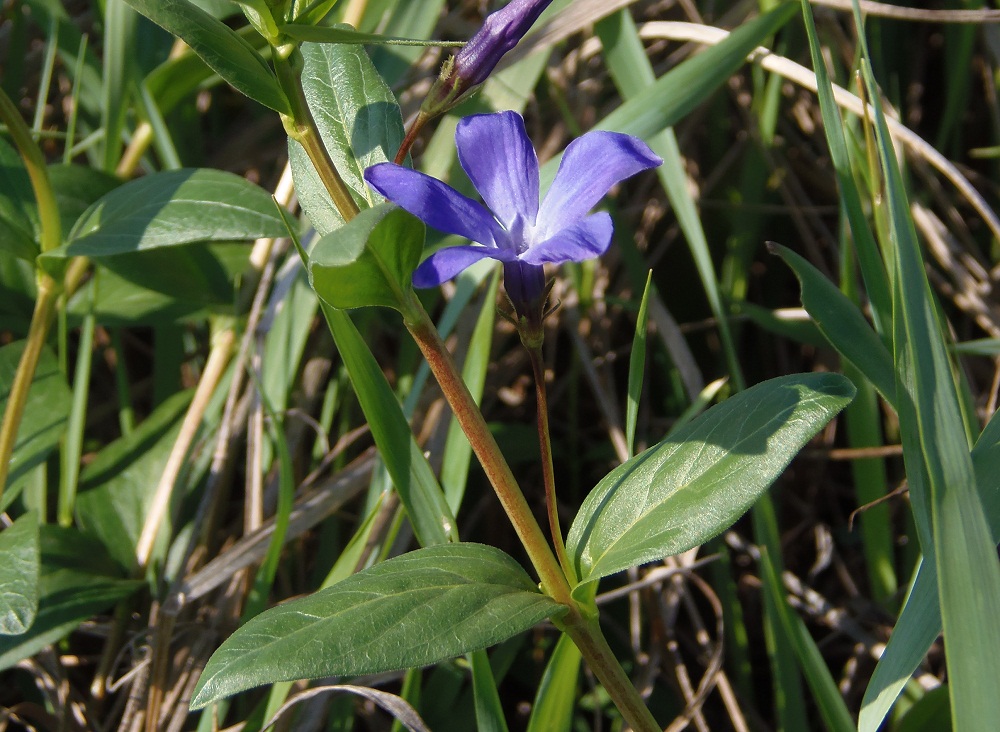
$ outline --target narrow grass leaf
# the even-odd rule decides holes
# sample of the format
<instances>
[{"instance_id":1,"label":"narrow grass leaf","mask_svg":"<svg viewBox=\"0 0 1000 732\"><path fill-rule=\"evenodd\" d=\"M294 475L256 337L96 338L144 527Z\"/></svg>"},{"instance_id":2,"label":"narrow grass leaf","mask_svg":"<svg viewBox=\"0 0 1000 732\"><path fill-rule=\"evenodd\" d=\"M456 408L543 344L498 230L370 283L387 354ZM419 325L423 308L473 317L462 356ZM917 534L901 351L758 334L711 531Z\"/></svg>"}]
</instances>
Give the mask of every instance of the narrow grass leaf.
<instances>
[{"instance_id":1,"label":"narrow grass leaf","mask_svg":"<svg viewBox=\"0 0 1000 732\"><path fill-rule=\"evenodd\" d=\"M186 43L221 77L246 96L275 111L284 114L290 113L290 106L273 73L265 61L248 42L222 22L187 0L125 0L130 6Z\"/></svg>"},{"instance_id":2,"label":"narrow grass leaf","mask_svg":"<svg viewBox=\"0 0 1000 732\"><path fill-rule=\"evenodd\" d=\"M298 41L333 44L356 44L402 46L429 47L461 47L464 42L456 42L397 37L363 32L356 30L349 25L313 26L296 23L280 26L279 31Z\"/></svg>"},{"instance_id":3,"label":"narrow grass leaf","mask_svg":"<svg viewBox=\"0 0 1000 732\"><path fill-rule=\"evenodd\" d=\"M877 331L887 340L891 335L891 298L886 270L864 211L860 194L851 167L842 118L834 98L832 82L827 71L817 33L811 5L807 0L802 0L802 8L817 85L817 93L828 147L837 177L841 200L847 217L857 250L867 294L872 306L873 319Z\"/></svg>"},{"instance_id":4,"label":"narrow grass leaf","mask_svg":"<svg viewBox=\"0 0 1000 732\"><path fill-rule=\"evenodd\" d=\"M449 541L457 536L455 520L423 452L417 444L394 393L363 338L347 314L323 303L323 311L340 354L348 371L360 404L368 422L379 451L421 544L425 547Z\"/></svg>"},{"instance_id":5,"label":"narrow grass leaf","mask_svg":"<svg viewBox=\"0 0 1000 732\"><path fill-rule=\"evenodd\" d=\"M0 566L0 636L20 635L28 630L34 622L38 609L40 552L38 519L36 513L28 513L18 518L12 525L0 531L0 555L5 559Z\"/></svg>"},{"instance_id":6,"label":"narrow grass leaf","mask_svg":"<svg viewBox=\"0 0 1000 732\"><path fill-rule=\"evenodd\" d=\"M572 728L575 708L580 667L582 657L578 648L568 636L563 634L559 639L550 658L538 687L527 728L528 732L569 732Z\"/></svg>"},{"instance_id":7,"label":"narrow grass leaf","mask_svg":"<svg viewBox=\"0 0 1000 732\"><path fill-rule=\"evenodd\" d=\"M859 717L859 732L877 732L893 704L939 634L942 626L937 577L933 556L923 558L917 568L913 582L891 636L865 691ZM996 412L981 434L971 454L983 506L994 544L1000 540L1000 492L992 488L1000 471L1000 412Z\"/></svg>"},{"instance_id":8,"label":"narrow grass leaf","mask_svg":"<svg viewBox=\"0 0 1000 732\"><path fill-rule=\"evenodd\" d=\"M760 564L765 588L770 596L780 622L780 626L791 645L818 707L825 729L835 732L853 732L854 722L820 651L802 620L790 608L786 599L783 583L778 576L767 552L761 554Z\"/></svg>"},{"instance_id":9,"label":"narrow grass leaf","mask_svg":"<svg viewBox=\"0 0 1000 732\"><path fill-rule=\"evenodd\" d=\"M803 446L853 398L854 387L841 375L816 373L786 376L766 381L717 405L665 440L610 472L586 498L570 530L566 547L583 583L639 564L683 552L708 540L732 524L761 496Z\"/></svg>"},{"instance_id":10,"label":"narrow grass leaf","mask_svg":"<svg viewBox=\"0 0 1000 732\"><path fill-rule=\"evenodd\" d=\"M890 405L895 405L895 376L891 354L851 300L804 258L786 247L772 243L768 246L771 252L780 256L793 271L800 282L802 303L830 344L868 379Z\"/></svg>"},{"instance_id":11,"label":"narrow grass leaf","mask_svg":"<svg viewBox=\"0 0 1000 732\"><path fill-rule=\"evenodd\" d=\"M450 544L425 548L388 560L315 594L269 609L236 631L212 656L198 683L190 706L195 709L227 696L270 682L338 675L354 675L421 666L498 643L562 611L562 606L539 592L522 567L500 550L479 544Z\"/></svg>"},{"instance_id":12,"label":"narrow grass leaf","mask_svg":"<svg viewBox=\"0 0 1000 732\"><path fill-rule=\"evenodd\" d=\"M648 274L637 318L629 364L625 425L626 433L626 443L629 456L634 456L635 432L639 405L641 397L646 358L647 324L648 304L652 282L652 269Z\"/></svg>"},{"instance_id":13,"label":"narrow grass leaf","mask_svg":"<svg viewBox=\"0 0 1000 732\"><path fill-rule=\"evenodd\" d=\"M497 688L497 683L492 670L488 654L485 650L478 650L472 652L469 656L472 672L472 679L477 731L482 732L509 732L505 719Z\"/></svg>"},{"instance_id":14,"label":"narrow grass leaf","mask_svg":"<svg viewBox=\"0 0 1000 732\"><path fill-rule=\"evenodd\" d=\"M1000 730L1000 699L995 692L995 682L1000 676L1000 626L995 621L995 608L1000 607L1000 567L979 496L939 316L928 283L899 167L881 107L873 106L878 155L884 183L894 271L894 337L896 365L899 373L898 400L910 403L900 410L900 426L919 446L919 455L910 454L910 463L922 459L928 478L930 517L945 639L954 728L965 730ZM877 99L878 90L865 57L860 64L869 98ZM920 510L920 496L915 496L914 510Z\"/></svg>"}]
</instances>

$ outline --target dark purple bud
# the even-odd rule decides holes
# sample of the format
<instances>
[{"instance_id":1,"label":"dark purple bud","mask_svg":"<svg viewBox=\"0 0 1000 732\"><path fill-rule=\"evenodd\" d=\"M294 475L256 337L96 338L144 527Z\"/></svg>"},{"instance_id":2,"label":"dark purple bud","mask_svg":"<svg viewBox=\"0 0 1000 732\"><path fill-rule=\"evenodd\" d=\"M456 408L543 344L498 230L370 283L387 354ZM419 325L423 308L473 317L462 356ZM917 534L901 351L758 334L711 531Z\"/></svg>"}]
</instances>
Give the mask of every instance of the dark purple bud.
<instances>
[{"instance_id":1,"label":"dark purple bud","mask_svg":"<svg viewBox=\"0 0 1000 732\"><path fill-rule=\"evenodd\" d=\"M439 77L422 105L422 111L429 116L440 114L454 106L466 92L485 81L504 55L513 48L526 33L552 0L512 0L504 8L489 15L481 28L460 51L446 62Z\"/></svg>"},{"instance_id":2,"label":"dark purple bud","mask_svg":"<svg viewBox=\"0 0 1000 732\"><path fill-rule=\"evenodd\" d=\"M531 324L540 325L542 320L547 295L544 270L543 266L531 264L518 260L510 262L504 262L504 288L518 316Z\"/></svg>"}]
</instances>

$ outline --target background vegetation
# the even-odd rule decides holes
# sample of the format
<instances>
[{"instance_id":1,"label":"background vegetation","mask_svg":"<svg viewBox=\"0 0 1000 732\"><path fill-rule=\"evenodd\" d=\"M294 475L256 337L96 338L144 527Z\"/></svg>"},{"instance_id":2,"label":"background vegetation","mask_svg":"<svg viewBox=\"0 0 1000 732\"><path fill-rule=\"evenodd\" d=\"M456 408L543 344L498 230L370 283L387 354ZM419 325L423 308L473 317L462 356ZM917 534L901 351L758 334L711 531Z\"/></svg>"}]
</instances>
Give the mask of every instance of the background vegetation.
<instances>
[{"instance_id":1,"label":"background vegetation","mask_svg":"<svg viewBox=\"0 0 1000 732\"><path fill-rule=\"evenodd\" d=\"M917 417L898 408L890 370L888 390L865 359L866 337L811 277L818 271L896 345L922 341L890 320L907 307L885 284L873 287L854 215L868 221L888 263L899 244L901 215L912 222L952 354L960 424L972 445L995 412L1000 380L998 169L1000 28L998 12L947 2L926 10L863 2L869 50L862 51L848 2L815 2L816 50L833 82L867 99L854 72L867 57L896 140L901 187L877 164L886 142L846 96L836 96L843 118L819 106L809 39L800 8L765 44L772 55L710 81L664 75L775 3L558 0L477 95L428 127L412 152L415 166L471 192L453 153L456 119L476 111L522 110L542 163L594 126L634 127L667 162L660 170L630 179L606 202L616 221L615 245L603 259L559 270L545 346L555 463L567 525L593 485L613 467L708 406L767 378L797 372L843 371L860 390L857 399L796 460L749 516L707 546L607 579L598 597L607 636L655 715L672 729L839 729L854 723L920 557L920 511L910 505L903 451ZM308 593L415 545L413 531L378 457L345 367L277 213L259 242L228 241L218 211L193 208L186 246L103 258L58 311L31 393L2 507L10 521L33 511L43 517L40 613L26 632L0 635L0 728L213 730L212 715L188 711L187 703L207 658L236 627L268 605ZM0 29L1 87L16 104L49 165L65 237L89 205L124 180L185 167L227 171L257 184L291 210L287 137L277 115L224 84L196 55L122 2L5 1ZM497 283L487 267L423 297L473 385L481 384L483 411L539 516L544 516L530 364L511 325L496 316ZM390 310L366 309L351 316L393 387L457 511L463 539L497 546L522 560L520 545L409 339ZM491 650L489 661L509 729L614 729L621 719L572 648L544 624ZM41 227L30 182L9 136L0 147L0 388L8 392L39 295L31 252ZM329 18L394 38L467 40L495 4L476 1L340 0ZM484 728L467 658L426 669L353 680L406 698L433 730ZM946 730L952 717L943 649L936 640L889 713L889 730ZM280 720L287 730L388 729L394 718L370 698L347 693L307 696ZM409 117L416 111L448 49L372 44L365 48ZM216 708L219 728L259 729L283 703L308 688L301 682L243 694ZM994 422L977 444L972 460L990 527L1000 438ZM258 42L236 6L223 0L197 3ZM648 339L635 340L639 304L651 270ZM190 199L231 182L209 175L191 182ZM996 709L997 699L973 690L972 710ZM766 241L783 245L813 266L770 253ZM918 399L910 407L932 424L943 417ZM643 369L641 398L631 390L630 362ZM19 546L15 525L0 534L0 549ZM643 112L625 119L617 110L636 97ZM49 261L49 272L66 273L65 253ZM816 299L803 310L799 276ZM832 125L844 133L841 149L827 141ZM136 551L149 560L147 573L136 572Z\"/></svg>"}]
</instances>

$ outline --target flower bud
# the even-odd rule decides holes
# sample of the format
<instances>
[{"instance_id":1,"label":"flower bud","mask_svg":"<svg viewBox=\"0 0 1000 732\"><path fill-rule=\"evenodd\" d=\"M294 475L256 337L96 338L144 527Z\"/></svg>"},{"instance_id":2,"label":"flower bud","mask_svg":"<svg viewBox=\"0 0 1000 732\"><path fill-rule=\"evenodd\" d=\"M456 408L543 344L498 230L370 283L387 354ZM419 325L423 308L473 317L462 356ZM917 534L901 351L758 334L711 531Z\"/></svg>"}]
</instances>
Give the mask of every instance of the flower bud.
<instances>
[{"instance_id":1,"label":"flower bud","mask_svg":"<svg viewBox=\"0 0 1000 732\"><path fill-rule=\"evenodd\" d=\"M457 54L453 55L445 62L440 75L422 105L421 111L429 117L441 114L457 104L467 92L485 81L504 55L519 42L552 0L512 0L504 8L489 15L485 20L482 27Z\"/></svg>"}]
</instances>

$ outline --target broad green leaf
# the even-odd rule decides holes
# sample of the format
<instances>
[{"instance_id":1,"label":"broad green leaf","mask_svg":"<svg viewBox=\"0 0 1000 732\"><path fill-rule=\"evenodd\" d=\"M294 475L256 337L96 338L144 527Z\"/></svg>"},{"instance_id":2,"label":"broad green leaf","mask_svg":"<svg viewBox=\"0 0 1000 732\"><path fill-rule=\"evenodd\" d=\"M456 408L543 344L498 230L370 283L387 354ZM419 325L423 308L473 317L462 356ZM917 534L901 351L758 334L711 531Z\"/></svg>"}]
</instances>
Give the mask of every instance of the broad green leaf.
<instances>
[{"instance_id":1,"label":"broad green leaf","mask_svg":"<svg viewBox=\"0 0 1000 732\"><path fill-rule=\"evenodd\" d=\"M0 636L0 670L10 668L18 662L33 655L46 646L63 638L83 621L108 608L143 585L142 581L124 580L115 574L117 567L107 556L99 543L87 539L76 530L47 525L41 528L41 552L42 558L39 597L39 610L34 622L27 632L17 636Z\"/></svg>"},{"instance_id":2,"label":"broad green leaf","mask_svg":"<svg viewBox=\"0 0 1000 732\"><path fill-rule=\"evenodd\" d=\"M825 729L835 732L853 732L854 722L820 651L801 618L794 614L786 599L784 586L773 565L768 554L765 550L761 556L761 565L764 584L777 612L781 628L795 652L796 657L816 701Z\"/></svg>"},{"instance_id":3,"label":"broad green leaf","mask_svg":"<svg viewBox=\"0 0 1000 732\"><path fill-rule=\"evenodd\" d=\"M804 258L784 246L773 244L768 246L772 253L778 254L793 271L800 282L803 305L831 345L845 358L861 371L890 405L895 405L895 377L891 356L884 344L855 305L832 283Z\"/></svg>"},{"instance_id":4,"label":"broad green leaf","mask_svg":"<svg viewBox=\"0 0 1000 732\"><path fill-rule=\"evenodd\" d=\"M210 241L219 242L283 236L287 231L270 195L261 188L236 175L212 169L183 169L150 175L122 185L101 198L79 220L68 245L40 257L43 263L74 256L85 256L98 259L159 248Z\"/></svg>"},{"instance_id":5,"label":"broad green leaf","mask_svg":"<svg viewBox=\"0 0 1000 732\"><path fill-rule=\"evenodd\" d=\"M71 393L60 370L55 355L46 347L42 351L29 392L10 463L8 488L15 485L19 479L44 460L57 445L65 429L71 400ZM0 347L0 414L6 409L7 401L16 370L25 346L24 340ZM0 510L4 510L17 495L16 490L6 490L0 503Z\"/></svg>"},{"instance_id":6,"label":"broad green leaf","mask_svg":"<svg viewBox=\"0 0 1000 732\"><path fill-rule=\"evenodd\" d=\"M0 532L0 557L4 558L0 566L0 635L18 635L27 631L34 622L38 608L39 596L39 576L40 554L38 518L33 512L22 516L10 526Z\"/></svg>"},{"instance_id":7,"label":"broad green leaf","mask_svg":"<svg viewBox=\"0 0 1000 732\"><path fill-rule=\"evenodd\" d=\"M225 24L186 0L125 0L135 9L186 43L218 74L240 92L279 113L290 114L289 103L268 65L251 45Z\"/></svg>"},{"instance_id":8,"label":"broad green leaf","mask_svg":"<svg viewBox=\"0 0 1000 732\"><path fill-rule=\"evenodd\" d=\"M277 606L252 619L223 643L206 665L192 699L191 708L198 709L214 701L260 685L282 681L337 675L357 675L420 666L493 645L561 612L563 607L538 591L531 579L515 561L496 548L475 544L451 544L425 548L386 561L308 597Z\"/></svg>"},{"instance_id":9,"label":"broad green leaf","mask_svg":"<svg viewBox=\"0 0 1000 732\"><path fill-rule=\"evenodd\" d=\"M96 169L80 165L58 165L48 166L49 180L53 190L60 213L63 232L71 232L76 223L92 204L105 195L122 184L122 180L115 176Z\"/></svg>"},{"instance_id":10,"label":"broad green leaf","mask_svg":"<svg viewBox=\"0 0 1000 732\"><path fill-rule=\"evenodd\" d=\"M236 299L236 283L241 274L246 272L251 249L245 242L198 242L191 244L152 249L101 258L100 280L97 286L94 312L98 317L108 304L114 306L115 302L103 294L105 276L112 274L145 290L160 293L183 305L216 306L222 309L231 309ZM126 315L133 315L133 311L123 310Z\"/></svg>"},{"instance_id":11,"label":"broad green leaf","mask_svg":"<svg viewBox=\"0 0 1000 732\"><path fill-rule=\"evenodd\" d=\"M785 376L761 383L717 405L665 440L610 472L585 500L569 532L566 548L583 584L624 569L685 551L710 539L734 523L778 477L798 451L853 398L854 387L841 375L817 373Z\"/></svg>"},{"instance_id":12,"label":"broad green leaf","mask_svg":"<svg viewBox=\"0 0 1000 732\"><path fill-rule=\"evenodd\" d=\"M39 254L38 238L39 234L38 212L30 179L19 154L7 141L0 137L0 248L24 260L31 261Z\"/></svg>"},{"instance_id":13,"label":"broad green leaf","mask_svg":"<svg viewBox=\"0 0 1000 732\"><path fill-rule=\"evenodd\" d=\"M142 529L156 484L156 479L163 471L182 417L191 397L191 391L175 395L163 403L130 434L119 439L104 448L82 472L76 502L78 522L85 533L99 540L122 568L128 569L134 565L136 544Z\"/></svg>"},{"instance_id":14,"label":"broad green leaf","mask_svg":"<svg viewBox=\"0 0 1000 732\"><path fill-rule=\"evenodd\" d=\"M384 203L362 211L347 224L319 239L310 254L309 269L310 282L319 297L335 308L346 309L368 306L383 306L400 310L405 306L406 294L411 288L412 273L419 262L424 242L424 225L413 216L389 203Z\"/></svg>"},{"instance_id":15,"label":"broad green leaf","mask_svg":"<svg viewBox=\"0 0 1000 732\"><path fill-rule=\"evenodd\" d=\"M304 60L302 79L304 93L322 139L333 161L360 208L368 208L383 200L363 180L363 170L377 163L392 160L403 139L404 129L398 105L392 92L372 65L363 47L357 45L304 43L301 48ZM341 225L342 220L305 152L298 143L289 140L289 157L299 201L313 226L321 234L329 233Z\"/></svg>"}]
</instances>

